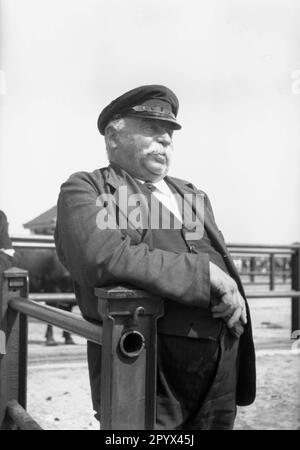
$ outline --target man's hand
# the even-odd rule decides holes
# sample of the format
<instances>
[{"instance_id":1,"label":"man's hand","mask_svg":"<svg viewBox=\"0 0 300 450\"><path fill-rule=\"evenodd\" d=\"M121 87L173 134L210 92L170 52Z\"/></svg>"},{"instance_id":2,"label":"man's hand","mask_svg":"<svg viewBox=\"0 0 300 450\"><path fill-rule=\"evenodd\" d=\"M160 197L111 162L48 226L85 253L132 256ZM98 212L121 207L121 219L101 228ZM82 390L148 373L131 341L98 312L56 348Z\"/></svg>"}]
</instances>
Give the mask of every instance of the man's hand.
<instances>
[{"instance_id":1,"label":"man's hand","mask_svg":"<svg viewBox=\"0 0 300 450\"><path fill-rule=\"evenodd\" d=\"M223 318L226 322L228 327L232 328L237 321L241 320L242 324L246 324L247 322L245 302L242 296L240 294L236 282L216 265L211 262L209 263L210 273L210 280L212 289L215 293L218 300L218 304L212 306L211 310L213 318Z\"/></svg>"}]
</instances>

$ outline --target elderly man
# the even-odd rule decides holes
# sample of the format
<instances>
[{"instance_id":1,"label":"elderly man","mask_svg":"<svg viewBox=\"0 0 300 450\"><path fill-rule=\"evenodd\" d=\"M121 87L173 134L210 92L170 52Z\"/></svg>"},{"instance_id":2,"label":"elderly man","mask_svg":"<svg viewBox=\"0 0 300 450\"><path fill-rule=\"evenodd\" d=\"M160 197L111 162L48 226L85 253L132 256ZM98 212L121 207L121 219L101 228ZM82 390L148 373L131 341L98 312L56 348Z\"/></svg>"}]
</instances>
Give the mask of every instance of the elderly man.
<instances>
[{"instance_id":1,"label":"elderly man","mask_svg":"<svg viewBox=\"0 0 300 450\"><path fill-rule=\"evenodd\" d=\"M99 132L104 135L110 165L90 173L81 172L74 174L62 185L58 203L58 216L55 237L58 255L71 274L78 303L84 317L91 321L99 321L93 287L128 283L164 298L165 314L158 322L157 395L157 429L233 429L237 405L249 405L255 399L255 358L249 311L240 279L215 222L208 196L187 181L167 176L173 152L172 137L173 131L182 128L177 121L178 99L169 88L158 85L149 85L139 87L123 94L103 109L98 120ZM89 341L88 346L89 369L94 409L99 413L100 358L101 348ZM144 206L137 211L137 203Z\"/></svg>"}]
</instances>

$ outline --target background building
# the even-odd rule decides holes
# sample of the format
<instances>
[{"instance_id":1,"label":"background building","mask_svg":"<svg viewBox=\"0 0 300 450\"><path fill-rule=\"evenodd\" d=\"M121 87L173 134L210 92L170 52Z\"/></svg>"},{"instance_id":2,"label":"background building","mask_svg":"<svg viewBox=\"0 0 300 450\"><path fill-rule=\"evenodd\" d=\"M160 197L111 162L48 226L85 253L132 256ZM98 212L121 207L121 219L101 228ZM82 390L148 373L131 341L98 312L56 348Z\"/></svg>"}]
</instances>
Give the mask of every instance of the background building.
<instances>
[{"instance_id":1,"label":"background building","mask_svg":"<svg viewBox=\"0 0 300 450\"><path fill-rule=\"evenodd\" d=\"M55 229L57 213L57 207L55 206L48 210L38 216L32 220L24 224L23 225L25 229L29 229L32 234L47 235L53 235Z\"/></svg>"}]
</instances>

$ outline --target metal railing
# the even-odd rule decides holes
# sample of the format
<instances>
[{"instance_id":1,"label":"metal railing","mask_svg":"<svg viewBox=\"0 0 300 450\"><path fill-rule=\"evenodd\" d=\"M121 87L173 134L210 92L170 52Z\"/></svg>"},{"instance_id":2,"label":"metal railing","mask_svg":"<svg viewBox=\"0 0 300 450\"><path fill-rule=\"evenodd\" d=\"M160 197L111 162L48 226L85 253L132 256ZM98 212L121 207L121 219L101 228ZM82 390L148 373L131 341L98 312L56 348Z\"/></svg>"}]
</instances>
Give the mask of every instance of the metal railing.
<instances>
[{"instance_id":1,"label":"metal railing","mask_svg":"<svg viewBox=\"0 0 300 450\"><path fill-rule=\"evenodd\" d=\"M33 235L31 236L12 236L11 238L13 246L15 249L20 248L55 248L53 236L49 235Z\"/></svg>"},{"instance_id":2,"label":"metal railing","mask_svg":"<svg viewBox=\"0 0 300 450\"><path fill-rule=\"evenodd\" d=\"M248 281L243 280L243 284L248 287L254 285L268 286L268 289L258 292L254 292L248 289L246 293L249 299L266 298L287 298L291 299L291 331L300 330L300 306L299 297L297 293L300 289L300 243L296 243L289 245L274 245L235 243L228 243L227 246L234 259L239 258L249 258L250 262L250 270L247 272L240 270L240 275L242 279L246 276L250 277ZM34 235L26 237L16 236L12 238L13 244L15 248L51 248L55 249L54 241L52 236L45 236ZM266 272L258 271L256 267L257 258L266 257L269 261L269 271ZM282 257L289 258L289 270L279 271L276 267L276 262L278 257ZM281 292L280 295L274 292L276 288L279 284L285 287L287 279L290 282L287 290ZM268 277L268 282L257 281L257 277ZM283 276L283 282L279 283L277 279L279 275ZM38 298L42 302L42 295ZM272 290L272 295L269 294Z\"/></svg>"},{"instance_id":3,"label":"metal railing","mask_svg":"<svg viewBox=\"0 0 300 450\"><path fill-rule=\"evenodd\" d=\"M300 245L299 243L290 245L273 245L232 243L228 243L227 246L234 259L239 258L237 259L247 260L250 270L240 270L240 275L243 279L243 285L256 284L269 285L269 289L273 290L276 284L286 284L286 280L291 280L291 262L289 265L289 269L278 270L275 263L278 261L278 257L290 260L294 253ZM11 238L15 249L51 249L55 250L54 240L52 236L46 235L34 235L30 236L15 236ZM268 261L269 270L258 270L257 265L257 260L262 258ZM268 282L262 281L257 281L257 277L268 277ZM276 281L276 276L278 277L280 274L282 278L282 282ZM245 277L250 278L245 280Z\"/></svg>"},{"instance_id":4,"label":"metal railing","mask_svg":"<svg viewBox=\"0 0 300 450\"><path fill-rule=\"evenodd\" d=\"M237 257L244 260L247 260L250 270L246 271L244 270L240 270L240 275L243 279L243 284L246 285L253 284L260 285L260 284L264 285L268 284L270 290L274 290L276 285L282 284L286 284L287 280L291 280L292 257L299 247L299 244L285 245L279 245L243 244L229 244L228 247L234 258ZM279 258L289 262L288 269L279 269L275 266ZM258 267L258 260L264 259L265 266L267 262L268 270L264 267L263 269ZM264 278L268 277L268 281L257 281L257 277ZM282 280L280 283L275 277L281 276ZM245 276L250 278L248 280L244 280Z\"/></svg>"}]
</instances>

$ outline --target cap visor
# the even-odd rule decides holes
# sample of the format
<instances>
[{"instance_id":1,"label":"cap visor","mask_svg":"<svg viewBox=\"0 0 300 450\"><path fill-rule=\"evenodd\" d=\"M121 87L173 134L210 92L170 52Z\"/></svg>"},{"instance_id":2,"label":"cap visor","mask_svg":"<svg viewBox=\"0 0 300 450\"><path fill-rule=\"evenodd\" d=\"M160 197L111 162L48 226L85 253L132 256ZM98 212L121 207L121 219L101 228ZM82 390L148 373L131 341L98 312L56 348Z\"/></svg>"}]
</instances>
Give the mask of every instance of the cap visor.
<instances>
[{"instance_id":1,"label":"cap visor","mask_svg":"<svg viewBox=\"0 0 300 450\"><path fill-rule=\"evenodd\" d=\"M133 114L127 113L124 117L128 116L137 118L144 119L158 120L168 122L172 124L174 130L180 130L182 127L175 119L153 115L143 114L136 114L138 113Z\"/></svg>"}]
</instances>

